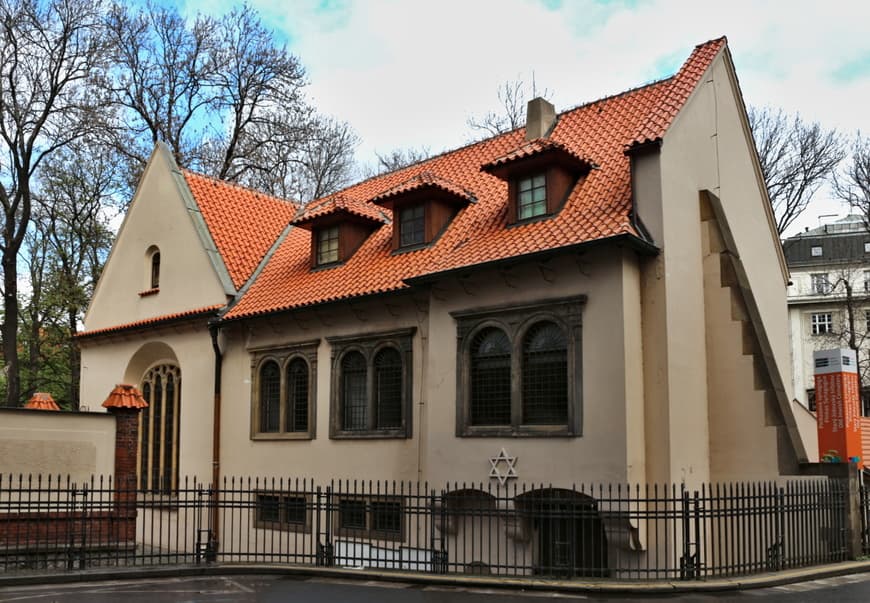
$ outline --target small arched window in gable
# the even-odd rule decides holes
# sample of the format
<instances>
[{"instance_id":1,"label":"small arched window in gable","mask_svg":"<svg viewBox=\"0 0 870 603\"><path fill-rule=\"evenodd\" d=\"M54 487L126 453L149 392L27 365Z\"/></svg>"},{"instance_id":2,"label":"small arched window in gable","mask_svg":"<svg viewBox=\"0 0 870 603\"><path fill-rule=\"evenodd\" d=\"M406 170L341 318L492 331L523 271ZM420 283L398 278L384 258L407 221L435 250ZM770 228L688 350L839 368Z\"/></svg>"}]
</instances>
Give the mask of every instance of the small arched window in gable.
<instances>
[{"instance_id":1,"label":"small arched window in gable","mask_svg":"<svg viewBox=\"0 0 870 603\"><path fill-rule=\"evenodd\" d=\"M147 249L145 254L144 279L144 290L140 292L140 296L146 296L155 294L159 291L160 271L161 254L158 246L152 245Z\"/></svg>"},{"instance_id":2,"label":"small arched window in gable","mask_svg":"<svg viewBox=\"0 0 870 603\"><path fill-rule=\"evenodd\" d=\"M150 288L154 289L159 288L160 272L160 261L161 255L158 249L152 253L151 258L150 284Z\"/></svg>"}]
</instances>

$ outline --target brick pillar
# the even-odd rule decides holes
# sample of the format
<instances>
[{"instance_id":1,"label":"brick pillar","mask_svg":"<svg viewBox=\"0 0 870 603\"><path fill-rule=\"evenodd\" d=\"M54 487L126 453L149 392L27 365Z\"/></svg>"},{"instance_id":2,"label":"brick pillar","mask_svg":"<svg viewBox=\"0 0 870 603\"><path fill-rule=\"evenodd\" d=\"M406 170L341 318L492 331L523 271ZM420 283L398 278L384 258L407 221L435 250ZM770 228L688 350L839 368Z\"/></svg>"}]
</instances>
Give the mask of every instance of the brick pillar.
<instances>
[{"instance_id":1,"label":"brick pillar","mask_svg":"<svg viewBox=\"0 0 870 603\"><path fill-rule=\"evenodd\" d=\"M116 426L114 476L115 509L126 516L135 517L136 509L138 434L139 412L148 405L137 388L132 385L122 384L115 387L102 405L115 416Z\"/></svg>"}]
</instances>

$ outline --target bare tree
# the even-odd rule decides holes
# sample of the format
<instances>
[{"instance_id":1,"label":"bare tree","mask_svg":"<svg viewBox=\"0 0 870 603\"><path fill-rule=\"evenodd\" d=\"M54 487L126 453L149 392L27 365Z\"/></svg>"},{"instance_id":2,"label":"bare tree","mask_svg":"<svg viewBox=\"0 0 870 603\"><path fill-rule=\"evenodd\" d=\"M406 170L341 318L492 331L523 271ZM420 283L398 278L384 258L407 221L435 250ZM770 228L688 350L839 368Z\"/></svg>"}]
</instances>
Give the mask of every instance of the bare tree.
<instances>
[{"instance_id":1,"label":"bare tree","mask_svg":"<svg viewBox=\"0 0 870 603\"><path fill-rule=\"evenodd\" d=\"M831 177L845 154L841 137L835 129L825 129L817 122L807 123L799 115L789 116L781 110L750 108L749 118L758 152L760 163L777 223L778 232L782 234L806 209L813 196L822 184Z\"/></svg>"},{"instance_id":2,"label":"bare tree","mask_svg":"<svg viewBox=\"0 0 870 603\"><path fill-rule=\"evenodd\" d=\"M525 81L520 78L504 82L497 90L499 105L498 111L491 111L482 116L469 118L466 125L474 131L481 133L485 136L493 136L510 131L525 125L527 100L538 97L548 98L553 94L546 89L538 93L533 73L530 94L527 98Z\"/></svg>"},{"instance_id":3,"label":"bare tree","mask_svg":"<svg viewBox=\"0 0 870 603\"><path fill-rule=\"evenodd\" d=\"M102 100L90 83L103 72L105 47L99 0L0 0L0 146L0 203L3 209L3 234L1 243L3 278L4 320L0 328L7 374L6 405L17 405L20 401L20 379L17 353L19 313L18 286L18 254L31 221L33 182L42 163L59 150L92 131L100 129Z\"/></svg>"},{"instance_id":4,"label":"bare tree","mask_svg":"<svg viewBox=\"0 0 870 603\"><path fill-rule=\"evenodd\" d=\"M419 148L408 148L404 149L398 148L383 154L376 152L377 163L374 168L370 167L364 170L364 176L370 177L395 171L413 164L424 161L433 155L428 147L423 146Z\"/></svg>"},{"instance_id":5,"label":"bare tree","mask_svg":"<svg viewBox=\"0 0 870 603\"><path fill-rule=\"evenodd\" d=\"M870 229L870 138L863 137L859 131L851 150L851 154L839 172L834 174L834 194L860 212L864 220L865 225Z\"/></svg>"}]
</instances>

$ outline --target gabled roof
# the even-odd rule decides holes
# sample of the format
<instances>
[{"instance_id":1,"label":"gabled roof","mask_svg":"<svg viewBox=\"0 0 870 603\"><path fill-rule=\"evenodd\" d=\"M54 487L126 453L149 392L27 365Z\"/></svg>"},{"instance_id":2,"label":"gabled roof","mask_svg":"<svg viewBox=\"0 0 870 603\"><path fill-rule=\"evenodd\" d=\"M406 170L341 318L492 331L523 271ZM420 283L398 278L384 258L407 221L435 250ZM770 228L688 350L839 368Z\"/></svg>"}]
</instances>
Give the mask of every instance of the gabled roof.
<instances>
[{"instance_id":1,"label":"gabled roof","mask_svg":"<svg viewBox=\"0 0 870 603\"><path fill-rule=\"evenodd\" d=\"M386 223L389 221L379 208L344 193L338 193L321 199L313 201L299 211L292 223L298 226L304 227L329 216L335 216L343 214L380 224Z\"/></svg>"},{"instance_id":2,"label":"gabled roof","mask_svg":"<svg viewBox=\"0 0 870 603\"><path fill-rule=\"evenodd\" d=\"M310 235L293 227L247 290L223 317L230 320L408 288L412 280L487 263L568 248L617 237L645 241L632 223L630 159L624 153L629 146L661 138L715 57L725 45L724 37L698 46L676 76L563 112L545 144L558 145L577 158L594 158L597 166L574 188L559 213L549 218L507 228L507 183L483 171L481 167L525 151L525 129L518 129L350 186L340 194L309 205L296 224L336 210L329 205L372 218L377 209L369 200L383 198L428 174L470 193L479 201L461 209L439 239L430 246L400 254L392 254L392 227L377 228L345 263L325 270L310 270Z\"/></svg>"},{"instance_id":3,"label":"gabled roof","mask_svg":"<svg viewBox=\"0 0 870 603\"><path fill-rule=\"evenodd\" d=\"M380 205L387 203L398 197L409 193L426 189L434 189L443 191L454 197L461 202L467 203L476 202L473 193L452 181L428 171L424 171L393 187L373 197L370 202Z\"/></svg>"},{"instance_id":4,"label":"gabled roof","mask_svg":"<svg viewBox=\"0 0 870 603\"><path fill-rule=\"evenodd\" d=\"M273 197L187 170L183 170L184 179L192 194L237 291L249 279L273 243L299 209L299 204Z\"/></svg>"}]
</instances>

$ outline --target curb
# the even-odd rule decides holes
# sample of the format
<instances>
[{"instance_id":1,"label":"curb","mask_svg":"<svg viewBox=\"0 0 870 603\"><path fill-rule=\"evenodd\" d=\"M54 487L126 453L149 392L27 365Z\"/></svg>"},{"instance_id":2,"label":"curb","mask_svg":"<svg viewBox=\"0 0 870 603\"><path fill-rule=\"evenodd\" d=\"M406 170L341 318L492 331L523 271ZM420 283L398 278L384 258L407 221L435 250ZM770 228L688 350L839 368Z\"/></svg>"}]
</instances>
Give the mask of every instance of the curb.
<instances>
[{"instance_id":1,"label":"curb","mask_svg":"<svg viewBox=\"0 0 870 603\"><path fill-rule=\"evenodd\" d=\"M300 577L323 577L464 587L544 591L571 593L594 593L618 595L650 595L721 592L765 588L819 579L870 572L870 561L856 561L735 578L688 581L656 581L634 582L601 580L579 581L455 575L437 575L418 573L355 569L340 569L304 566L231 564L193 565L124 569L112 568L54 573L40 573L13 575L0 575L0 589L19 586L84 583L106 581L151 579L178 577L245 575L278 575Z\"/></svg>"}]
</instances>

